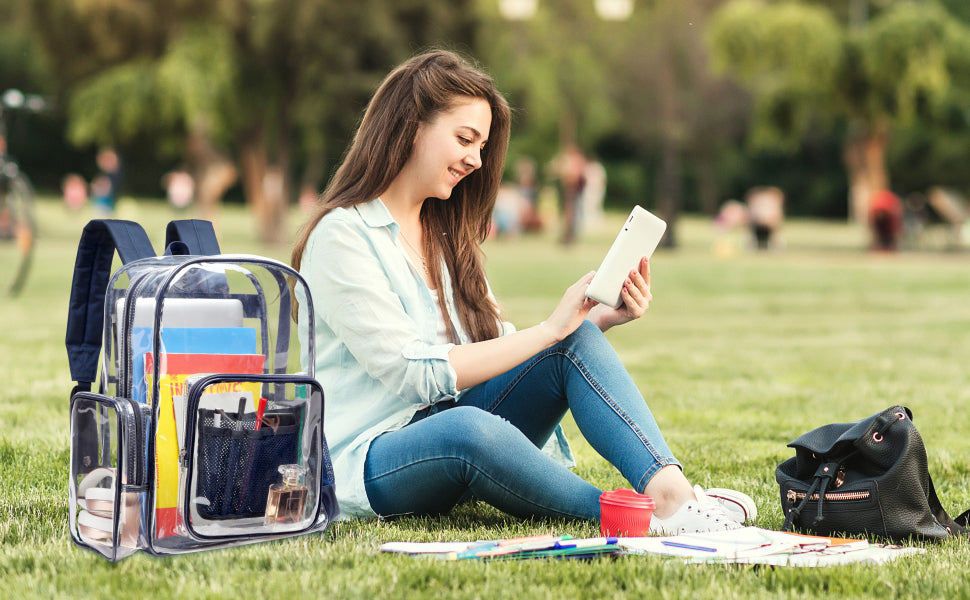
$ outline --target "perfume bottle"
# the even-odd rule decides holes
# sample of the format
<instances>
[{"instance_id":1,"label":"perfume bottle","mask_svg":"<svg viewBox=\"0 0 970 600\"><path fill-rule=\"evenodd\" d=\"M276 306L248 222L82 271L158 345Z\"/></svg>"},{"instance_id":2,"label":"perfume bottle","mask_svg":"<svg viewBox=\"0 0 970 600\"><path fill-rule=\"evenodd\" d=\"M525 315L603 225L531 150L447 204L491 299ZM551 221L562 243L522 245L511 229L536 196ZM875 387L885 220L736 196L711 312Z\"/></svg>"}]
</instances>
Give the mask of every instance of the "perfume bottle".
<instances>
[{"instance_id":1,"label":"perfume bottle","mask_svg":"<svg viewBox=\"0 0 970 600\"><path fill-rule=\"evenodd\" d=\"M296 523L302 519L304 506L307 494L307 488L302 481L307 469L301 465L291 464L280 465L278 470L282 476L280 483L273 484L269 489L265 517L265 525Z\"/></svg>"}]
</instances>

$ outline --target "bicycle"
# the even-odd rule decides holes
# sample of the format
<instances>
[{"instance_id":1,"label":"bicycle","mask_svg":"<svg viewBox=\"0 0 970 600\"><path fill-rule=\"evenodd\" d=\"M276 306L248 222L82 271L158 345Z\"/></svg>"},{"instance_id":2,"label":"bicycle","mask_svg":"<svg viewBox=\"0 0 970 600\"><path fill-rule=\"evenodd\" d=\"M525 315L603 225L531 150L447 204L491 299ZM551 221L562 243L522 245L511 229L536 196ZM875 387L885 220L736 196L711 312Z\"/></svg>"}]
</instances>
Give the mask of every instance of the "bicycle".
<instances>
[{"instance_id":1,"label":"bicycle","mask_svg":"<svg viewBox=\"0 0 970 600\"><path fill-rule=\"evenodd\" d=\"M7 90L0 98L0 289L12 296L18 295L25 285L32 261L36 236L36 223L34 213L34 190L29 180L16 163L7 153L5 109L16 109L39 110L43 105L43 101L37 97L26 97L17 90Z\"/></svg>"}]
</instances>

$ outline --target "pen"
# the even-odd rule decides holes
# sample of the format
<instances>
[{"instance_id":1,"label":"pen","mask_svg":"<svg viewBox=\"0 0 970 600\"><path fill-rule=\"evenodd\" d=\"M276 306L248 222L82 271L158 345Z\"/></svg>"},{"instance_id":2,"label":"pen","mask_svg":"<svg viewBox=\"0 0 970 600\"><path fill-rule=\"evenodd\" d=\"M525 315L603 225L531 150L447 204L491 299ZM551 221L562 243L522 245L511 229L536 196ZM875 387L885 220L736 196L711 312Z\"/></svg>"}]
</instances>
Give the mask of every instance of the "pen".
<instances>
[{"instance_id":1,"label":"pen","mask_svg":"<svg viewBox=\"0 0 970 600\"><path fill-rule=\"evenodd\" d=\"M494 549L498 547L497 542L493 541L483 542L473 545L467 549L459 552L453 553L453 559L459 559L476 558L483 553Z\"/></svg>"},{"instance_id":2,"label":"pen","mask_svg":"<svg viewBox=\"0 0 970 600\"><path fill-rule=\"evenodd\" d=\"M263 416L266 408L267 402L267 398L260 398L258 404L257 412L256 417L256 421L253 429L257 431L261 428Z\"/></svg>"},{"instance_id":3,"label":"pen","mask_svg":"<svg viewBox=\"0 0 970 600\"><path fill-rule=\"evenodd\" d=\"M707 547L691 545L683 543L669 541L664 541L660 542L665 546L683 549L707 552L717 552L716 548Z\"/></svg>"},{"instance_id":4,"label":"pen","mask_svg":"<svg viewBox=\"0 0 970 600\"><path fill-rule=\"evenodd\" d=\"M597 537L599 538L594 538L571 540L564 540L555 544L555 548L559 549L574 548L583 548L595 546L609 545L618 544L618 537Z\"/></svg>"},{"instance_id":5,"label":"pen","mask_svg":"<svg viewBox=\"0 0 970 600\"><path fill-rule=\"evenodd\" d=\"M497 545L502 546L518 546L526 544L552 542L556 542L567 538L563 536L557 536L546 534L543 535L527 536L498 540Z\"/></svg>"},{"instance_id":6,"label":"pen","mask_svg":"<svg viewBox=\"0 0 970 600\"><path fill-rule=\"evenodd\" d=\"M246 397L240 397L239 402L238 408L236 425L236 429L240 431L244 429L243 424L243 416L245 409Z\"/></svg>"},{"instance_id":7,"label":"pen","mask_svg":"<svg viewBox=\"0 0 970 600\"><path fill-rule=\"evenodd\" d=\"M524 552L551 549L556 548L558 543L562 542L567 536L538 535L524 537L512 538L480 543L462 552L455 553L455 559L480 558L491 558Z\"/></svg>"}]
</instances>

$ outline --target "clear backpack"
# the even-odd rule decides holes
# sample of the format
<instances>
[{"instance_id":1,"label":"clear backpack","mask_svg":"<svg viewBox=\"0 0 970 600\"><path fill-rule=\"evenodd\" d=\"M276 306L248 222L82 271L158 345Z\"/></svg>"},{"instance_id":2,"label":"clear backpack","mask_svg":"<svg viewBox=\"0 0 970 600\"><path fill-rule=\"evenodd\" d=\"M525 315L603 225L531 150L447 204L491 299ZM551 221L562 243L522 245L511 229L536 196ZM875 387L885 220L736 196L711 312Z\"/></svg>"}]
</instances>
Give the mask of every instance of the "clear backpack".
<instances>
[{"instance_id":1,"label":"clear backpack","mask_svg":"<svg viewBox=\"0 0 970 600\"><path fill-rule=\"evenodd\" d=\"M166 233L166 255L157 257L141 226L130 221L94 220L85 227L79 244L72 287L66 340L72 375L77 384L71 396L70 527L73 541L115 562L141 550L160 556L226 547L324 530L338 513L331 462L323 430L324 393L314 376L313 309L309 291L300 275L282 262L256 256L221 254L210 222L193 220L171 222ZM296 300L308 306L309 345L301 346L290 313ZM123 264L114 274L109 273L116 250ZM310 369L301 373L301 356Z\"/></svg>"}]
</instances>

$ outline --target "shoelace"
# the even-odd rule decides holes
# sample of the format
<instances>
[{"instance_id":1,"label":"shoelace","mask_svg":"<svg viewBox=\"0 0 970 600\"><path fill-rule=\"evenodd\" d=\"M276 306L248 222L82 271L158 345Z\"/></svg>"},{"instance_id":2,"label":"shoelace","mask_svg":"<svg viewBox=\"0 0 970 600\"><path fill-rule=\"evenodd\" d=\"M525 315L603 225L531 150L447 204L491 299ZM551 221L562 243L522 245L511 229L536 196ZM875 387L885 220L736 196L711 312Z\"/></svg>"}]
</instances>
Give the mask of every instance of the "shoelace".
<instances>
[{"instance_id":1,"label":"shoelace","mask_svg":"<svg viewBox=\"0 0 970 600\"><path fill-rule=\"evenodd\" d=\"M706 496L698 499L697 505L692 505L687 508L691 511L706 519L712 520L720 526L726 529L729 528L732 521L714 500Z\"/></svg>"}]
</instances>

